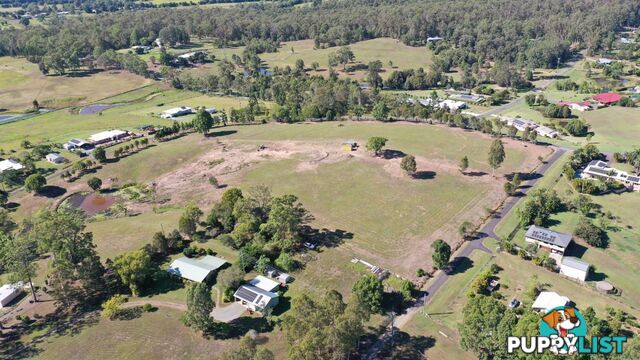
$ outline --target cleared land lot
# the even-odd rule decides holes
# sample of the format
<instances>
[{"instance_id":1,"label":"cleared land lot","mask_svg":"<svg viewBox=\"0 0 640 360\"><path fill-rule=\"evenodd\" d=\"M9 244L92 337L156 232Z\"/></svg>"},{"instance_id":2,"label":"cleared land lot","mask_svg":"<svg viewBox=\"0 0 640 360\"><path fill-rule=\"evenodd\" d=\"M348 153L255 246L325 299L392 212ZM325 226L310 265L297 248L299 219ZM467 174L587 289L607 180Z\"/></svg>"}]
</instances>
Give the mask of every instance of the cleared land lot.
<instances>
[{"instance_id":1,"label":"cleared land lot","mask_svg":"<svg viewBox=\"0 0 640 360\"><path fill-rule=\"evenodd\" d=\"M359 42L349 45L355 56L355 62L367 64L371 61L380 60L383 64L383 72L380 76L385 77L395 69L408 69L427 68L432 62L432 52L425 47L410 47L397 40L389 38L380 38ZM297 59L302 59L307 67L311 67L312 63L316 62L320 64L321 69L320 73L327 73L329 55L339 49L338 47L323 49L315 49L313 40L300 40L289 42L282 42L279 52L261 54L260 57L271 67L282 67L287 66L294 67ZM366 71L356 71L353 75L360 77L366 76ZM336 70L341 70L343 66L339 66Z\"/></svg>"},{"instance_id":2,"label":"cleared land lot","mask_svg":"<svg viewBox=\"0 0 640 360\"><path fill-rule=\"evenodd\" d=\"M32 101L36 98L42 107L56 108L88 103L124 92L150 84L152 80L125 72L100 72L92 75L82 76L46 76L41 74L37 65L20 58L2 57L0 61L0 108L17 112L23 111L32 107Z\"/></svg>"}]
</instances>

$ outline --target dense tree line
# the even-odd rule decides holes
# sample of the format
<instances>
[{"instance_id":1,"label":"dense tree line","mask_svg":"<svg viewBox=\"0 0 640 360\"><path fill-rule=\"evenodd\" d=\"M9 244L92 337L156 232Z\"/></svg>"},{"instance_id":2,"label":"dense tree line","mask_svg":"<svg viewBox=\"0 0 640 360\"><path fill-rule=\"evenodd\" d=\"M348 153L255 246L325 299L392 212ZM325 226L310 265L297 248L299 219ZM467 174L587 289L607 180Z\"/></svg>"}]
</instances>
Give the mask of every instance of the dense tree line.
<instances>
[{"instance_id":1,"label":"dense tree line","mask_svg":"<svg viewBox=\"0 0 640 360\"><path fill-rule=\"evenodd\" d=\"M411 45L423 45L429 36L439 35L447 39L443 47L458 50L447 55L447 62L458 65L480 63L490 60L498 60L521 65L554 67L569 57L571 44L576 43L592 52L603 49L608 36L623 26L637 24L640 19L638 2L631 0L617 0L598 4L587 0L567 2L559 0L538 0L533 3L508 0L491 0L483 2L456 0L447 2L407 0L387 0L383 1L362 0L349 2L326 2L304 7L289 7L276 4L258 4L240 8L220 9L187 8L181 9L151 9L143 11L109 13L91 17L69 17L52 21L47 27L31 26L25 29L3 31L0 35L0 55L23 55L35 63L62 48L78 59L91 54L98 56L106 50L126 48L137 44L139 33L152 40L165 28L171 26L179 27L191 36L217 38L221 45L236 41L242 42L257 38L278 41L313 39L317 47L330 47L378 37L393 37Z\"/></svg>"}]
</instances>

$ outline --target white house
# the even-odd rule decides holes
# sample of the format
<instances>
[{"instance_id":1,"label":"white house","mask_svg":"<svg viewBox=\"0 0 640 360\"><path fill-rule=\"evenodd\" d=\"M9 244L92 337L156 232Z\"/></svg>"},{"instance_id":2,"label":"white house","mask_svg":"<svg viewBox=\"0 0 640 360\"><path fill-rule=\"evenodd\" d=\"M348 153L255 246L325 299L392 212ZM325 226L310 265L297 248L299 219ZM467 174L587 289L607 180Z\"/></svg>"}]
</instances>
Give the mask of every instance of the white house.
<instances>
[{"instance_id":1,"label":"white house","mask_svg":"<svg viewBox=\"0 0 640 360\"><path fill-rule=\"evenodd\" d=\"M45 156L46 160L51 163L58 164L65 162L66 160L64 157L57 153L50 153Z\"/></svg>"},{"instance_id":2,"label":"white house","mask_svg":"<svg viewBox=\"0 0 640 360\"><path fill-rule=\"evenodd\" d=\"M557 307L566 306L570 302L569 298L560 295L555 292L551 292L543 291L537 297L532 305L532 309L536 311L542 311L547 312Z\"/></svg>"},{"instance_id":3,"label":"white house","mask_svg":"<svg viewBox=\"0 0 640 360\"><path fill-rule=\"evenodd\" d=\"M234 294L234 300L247 308L253 311L264 313L266 310L271 309L277 305L279 301L279 298L277 294L264 290L252 285L243 285L238 288Z\"/></svg>"},{"instance_id":4,"label":"white house","mask_svg":"<svg viewBox=\"0 0 640 360\"><path fill-rule=\"evenodd\" d=\"M612 180L622 183L629 189L635 191L640 191L640 177L608 166L606 162L598 160L592 160L585 168L580 175L584 178L598 179L603 181Z\"/></svg>"},{"instance_id":5,"label":"white house","mask_svg":"<svg viewBox=\"0 0 640 360\"><path fill-rule=\"evenodd\" d=\"M530 243L534 243L538 245L538 248L542 248L550 253L550 257L555 259L558 264L561 260L566 249L572 241L572 236L568 234L557 232L544 228L533 225L525 232L525 240Z\"/></svg>"},{"instance_id":6,"label":"white house","mask_svg":"<svg viewBox=\"0 0 640 360\"><path fill-rule=\"evenodd\" d=\"M466 103L462 101L458 101L447 99L448 100L441 101L438 105L438 107L442 108L446 108L452 111L457 111L455 110L463 109L467 107Z\"/></svg>"},{"instance_id":7,"label":"white house","mask_svg":"<svg viewBox=\"0 0 640 360\"><path fill-rule=\"evenodd\" d=\"M119 130L115 129L101 132L90 136L89 141L93 144L101 144L109 142L114 141L127 137L130 133L127 131Z\"/></svg>"},{"instance_id":8,"label":"white house","mask_svg":"<svg viewBox=\"0 0 640 360\"><path fill-rule=\"evenodd\" d=\"M24 168L24 166L18 162L12 159L8 159L0 161L0 173L1 173L7 170L20 170Z\"/></svg>"},{"instance_id":9,"label":"white house","mask_svg":"<svg viewBox=\"0 0 640 360\"><path fill-rule=\"evenodd\" d=\"M171 119L177 117L186 115L191 114L193 113L193 109L189 107L181 106L181 107L169 109L162 112L161 117L162 118L167 119Z\"/></svg>"},{"instance_id":10,"label":"white house","mask_svg":"<svg viewBox=\"0 0 640 360\"><path fill-rule=\"evenodd\" d=\"M546 126L545 126L539 125L541 126L537 126L534 130L536 132L541 136L547 137L550 138L555 138L560 135L559 134L558 132Z\"/></svg>"},{"instance_id":11,"label":"white house","mask_svg":"<svg viewBox=\"0 0 640 360\"><path fill-rule=\"evenodd\" d=\"M261 275L258 275L258 276L250 281L249 280L249 284L256 287L269 292L274 292L278 291L280 283Z\"/></svg>"},{"instance_id":12,"label":"white house","mask_svg":"<svg viewBox=\"0 0 640 360\"><path fill-rule=\"evenodd\" d=\"M199 259L195 259L184 257L174 260L167 271L170 273L195 282L201 283L209 280L213 273L227 263L226 260L211 255L207 255Z\"/></svg>"},{"instance_id":13,"label":"white house","mask_svg":"<svg viewBox=\"0 0 640 360\"><path fill-rule=\"evenodd\" d=\"M574 257L563 257L560 266L560 274L582 281L585 281L587 277L589 272L590 264L582 261Z\"/></svg>"},{"instance_id":14,"label":"white house","mask_svg":"<svg viewBox=\"0 0 640 360\"><path fill-rule=\"evenodd\" d=\"M13 300L22 292L22 286L19 282L15 284L6 284L0 287L0 308L6 307Z\"/></svg>"},{"instance_id":15,"label":"white house","mask_svg":"<svg viewBox=\"0 0 640 360\"><path fill-rule=\"evenodd\" d=\"M599 64L606 65L612 64L614 61L614 60L607 58L600 58L598 61Z\"/></svg>"},{"instance_id":16,"label":"white house","mask_svg":"<svg viewBox=\"0 0 640 360\"><path fill-rule=\"evenodd\" d=\"M190 52L179 55L178 54L178 58L184 59L187 60L191 60L194 56L204 53L206 56L207 52L201 51L193 51L195 52Z\"/></svg>"},{"instance_id":17,"label":"white house","mask_svg":"<svg viewBox=\"0 0 640 360\"><path fill-rule=\"evenodd\" d=\"M75 138L68 141L64 144L63 143L63 148L70 151L80 148L83 149L87 149L92 147L91 144L90 144L85 141L80 139Z\"/></svg>"}]
</instances>

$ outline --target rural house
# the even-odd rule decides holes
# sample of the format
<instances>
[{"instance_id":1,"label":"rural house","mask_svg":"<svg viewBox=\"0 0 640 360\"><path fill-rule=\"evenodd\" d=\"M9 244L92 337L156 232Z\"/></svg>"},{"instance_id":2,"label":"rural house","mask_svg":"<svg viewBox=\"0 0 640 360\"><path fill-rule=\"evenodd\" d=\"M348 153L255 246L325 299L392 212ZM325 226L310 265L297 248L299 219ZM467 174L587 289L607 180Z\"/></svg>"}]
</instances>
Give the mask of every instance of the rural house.
<instances>
[{"instance_id":1,"label":"rural house","mask_svg":"<svg viewBox=\"0 0 640 360\"><path fill-rule=\"evenodd\" d=\"M567 257L563 257L560 266L560 274L582 281L585 281L588 275L590 266L589 264L578 259L578 258L566 256Z\"/></svg>"},{"instance_id":2,"label":"rural house","mask_svg":"<svg viewBox=\"0 0 640 360\"><path fill-rule=\"evenodd\" d=\"M612 93L601 93L593 96L592 99L597 102L602 106L606 106L614 104L620 101L622 97L620 94Z\"/></svg>"},{"instance_id":3,"label":"rural house","mask_svg":"<svg viewBox=\"0 0 640 360\"><path fill-rule=\"evenodd\" d=\"M0 161L0 173L1 173L8 170L20 170L24 168L24 166L18 162L12 159L8 159Z\"/></svg>"},{"instance_id":4,"label":"rural house","mask_svg":"<svg viewBox=\"0 0 640 360\"><path fill-rule=\"evenodd\" d=\"M89 140L92 144L97 145L106 143L119 140L129 136L129 132L121 130L116 129L110 130L94 134L90 136Z\"/></svg>"},{"instance_id":5,"label":"rural house","mask_svg":"<svg viewBox=\"0 0 640 360\"><path fill-rule=\"evenodd\" d=\"M527 242L537 244L539 248L546 250L550 253L550 257L555 259L559 263L566 249L572 241L572 236L568 234L557 232L541 227L535 225L531 225L525 234L525 239Z\"/></svg>"},{"instance_id":6,"label":"rural house","mask_svg":"<svg viewBox=\"0 0 640 360\"><path fill-rule=\"evenodd\" d=\"M273 308L279 303L279 298L277 294L264 290L252 285L243 285L238 288L234 294L234 300L252 311L263 313L268 310Z\"/></svg>"},{"instance_id":7,"label":"rural house","mask_svg":"<svg viewBox=\"0 0 640 360\"><path fill-rule=\"evenodd\" d=\"M195 259L184 257L174 260L167 271L172 274L179 276L186 279L200 283L209 281L214 273L228 262L225 260L211 255L207 255L199 259Z\"/></svg>"},{"instance_id":8,"label":"rural house","mask_svg":"<svg viewBox=\"0 0 640 360\"><path fill-rule=\"evenodd\" d=\"M280 283L274 280L273 280L261 275L258 275L258 276L250 281L249 280L249 284L256 287L269 292L274 292L278 291L280 284Z\"/></svg>"},{"instance_id":9,"label":"rural house","mask_svg":"<svg viewBox=\"0 0 640 360\"><path fill-rule=\"evenodd\" d=\"M191 114L193 113L193 109L189 107L181 106L182 107L174 108L163 111L160 117L164 119L170 119L186 115Z\"/></svg>"},{"instance_id":10,"label":"rural house","mask_svg":"<svg viewBox=\"0 0 640 360\"><path fill-rule=\"evenodd\" d=\"M66 159L59 154L57 153L49 153L51 154L47 154L45 158L46 158L47 161L54 164L58 164L62 163L66 161Z\"/></svg>"},{"instance_id":11,"label":"rural house","mask_svg":"<svg viewBox=\"0 0 640 360\"><path fill-rule=\"evenodd\" d=\"M597 160L592 160L581 173L581 177L589 179L596 179L604 181L611 180L619 182L625 185L629 190L636 191L640 191L640 177L628 173L608 166L608 165L605 161Z\"/></svg>"},{"instance_id":12,"label":"rural house","mask_svg":"<svg viewBox=\"0 0 640 360\"><path fill-rule=\"evenodd\" d=\"M93 148L93 146L85 141L80 139L75 138L68 141L64 144L63 143L63 148L70 151L78 149L87 150L89 150Z\"/></svg>"}]
</instances>

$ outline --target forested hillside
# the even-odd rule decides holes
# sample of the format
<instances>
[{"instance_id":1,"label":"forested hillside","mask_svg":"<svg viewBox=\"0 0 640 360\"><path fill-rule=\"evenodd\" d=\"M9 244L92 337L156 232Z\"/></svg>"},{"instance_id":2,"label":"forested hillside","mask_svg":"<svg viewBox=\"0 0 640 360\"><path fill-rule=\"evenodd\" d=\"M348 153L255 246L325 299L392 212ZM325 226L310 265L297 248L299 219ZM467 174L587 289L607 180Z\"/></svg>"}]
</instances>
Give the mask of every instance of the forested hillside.
<instances>
[{"instance_id":1,"label":"forested hillside","mask_svg":"<svg viewBox=\"0 0 640 360\"><path fill-rule=\"evenodd\" d=\"M455 64L499 60L535 67L554 67L568 56L571 44L594 53L606 47L613 37L613 32L626 25L637 24L640 20L640 3L636 0L613 0L605 1L583 0L534 0L530 1L504 0L473 1L463 0L360 0L323 2L301 7L293 7L280 4L258 4L248 7L224 9L203 8L157 9L102 14L95 16L72 17L53 21L45 27L37 26L0 32L0 55L23 55L34 63L53 58L73 64L80 58L91 54L96 56L109 49L121 49L154 39L163 29L171 26L192 36L218 38L221 44L259 38L281 41L313 38L317 46L335 46L378 37L392 37L412 45L424 44L428 36L443 36L455 50L448 58Z\"/></svg>"}]
</instances>

